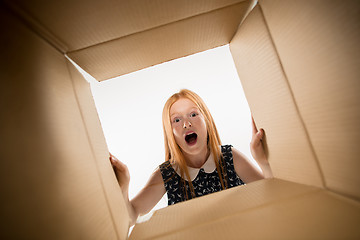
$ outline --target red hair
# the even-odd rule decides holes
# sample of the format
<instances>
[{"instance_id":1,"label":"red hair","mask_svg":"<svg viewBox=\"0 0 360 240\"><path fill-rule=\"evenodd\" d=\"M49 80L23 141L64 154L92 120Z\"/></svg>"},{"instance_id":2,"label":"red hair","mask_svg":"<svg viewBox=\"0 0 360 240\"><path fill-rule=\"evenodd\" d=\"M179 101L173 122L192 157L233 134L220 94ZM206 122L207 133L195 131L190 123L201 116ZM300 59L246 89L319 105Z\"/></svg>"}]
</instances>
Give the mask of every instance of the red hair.
<instances>
[{"instance_id":1,"label":"red hair","mask_svg":"<svg viewBox=\"0 0 360 240\"><path fill-rule=\"evenodd\" d=\"M180 171L184 186L185 186L184 174L189 180L190 178L189 173L184 156L182 153L181 149L176 142L173 134L170 117L170 108L175 102L181 98L186 98L193 102L198 108L204 117L206 125L208 137L208 148L213 155L216 166L219 176L222 188L223 189L227 188L227 180L223 177L225 172L223 168L223 164L219 164L223 161L223 159L220 148L221 142L215 123L207 107L202 99L195 93L191 91L186 89L182 89L181 91L172 95L167 101L164 106L162 116L164 134L165 152L165 161L169 161L172 163L176 163L180 170ZM194 188L191 181L189 181L190 190L193 198L195 196ZM186 189L185 190L185 200L189 199Z\"/></svg>"}]
</instances>

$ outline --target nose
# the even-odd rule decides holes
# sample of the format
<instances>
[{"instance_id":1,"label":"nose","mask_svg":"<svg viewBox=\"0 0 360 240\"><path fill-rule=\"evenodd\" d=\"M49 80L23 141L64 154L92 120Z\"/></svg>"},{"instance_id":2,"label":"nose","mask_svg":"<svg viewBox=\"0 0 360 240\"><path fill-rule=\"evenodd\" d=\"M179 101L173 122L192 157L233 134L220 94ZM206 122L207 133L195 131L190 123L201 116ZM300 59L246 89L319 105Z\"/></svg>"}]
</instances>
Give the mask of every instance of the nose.
<instances>
[{"instance_id":1,"label":"nose","mask_svg":"<svg viewBox=\"0 0 360 240\"><path fill-rule=\"evenodd\" d=\"M184 128L188 128L192 126L191 122L189 121L185 121L183 127Z\"/></svg>"}]
</instances>

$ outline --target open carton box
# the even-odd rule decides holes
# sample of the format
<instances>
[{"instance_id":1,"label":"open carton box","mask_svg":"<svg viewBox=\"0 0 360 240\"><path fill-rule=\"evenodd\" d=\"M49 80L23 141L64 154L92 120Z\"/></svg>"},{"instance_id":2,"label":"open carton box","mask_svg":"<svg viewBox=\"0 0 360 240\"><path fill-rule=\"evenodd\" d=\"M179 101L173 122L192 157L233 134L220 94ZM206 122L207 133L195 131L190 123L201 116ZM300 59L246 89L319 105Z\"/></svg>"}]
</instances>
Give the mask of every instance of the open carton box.
<instances>
[{"instance_id":1,"label":"open carton box","mask_svg":"<svg viewBox=\"0 0 360 240\"><path fill-rule=\"evenodd\" d=\"M156 211L149 221L135 225L130 239L327 239L360 239L360 203L360 150L358 142L360 138L360 46L360 5L358 1L312 1L262 0L252 9L255 2L236 0L212 1L52 1L1 1L1 68L2 86L0 91L1 123L1 239L128 239L129 217L108 159L108 152L88 83L66 58L66 54L99 81L208 49L230 43L230 48L252 113L258 126L265 129L268 154L274 177L199 198Z\"/></svg>"}]
</instances>

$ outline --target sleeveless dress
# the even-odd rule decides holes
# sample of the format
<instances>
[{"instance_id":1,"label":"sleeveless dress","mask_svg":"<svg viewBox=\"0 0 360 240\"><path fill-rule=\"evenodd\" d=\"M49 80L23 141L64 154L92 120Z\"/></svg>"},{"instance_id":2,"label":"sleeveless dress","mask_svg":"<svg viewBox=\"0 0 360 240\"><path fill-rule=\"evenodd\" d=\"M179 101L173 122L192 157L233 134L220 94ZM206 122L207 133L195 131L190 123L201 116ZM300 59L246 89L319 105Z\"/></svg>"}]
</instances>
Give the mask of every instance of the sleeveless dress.
<instances>
[{"instance_id":1,"label":"sleeveless dress","mask_svg":"<svg viewBox=\"0 0 360 240\"><path fill-rule=\"evenodd\" d=\"M187 192L188 199L192 199L193 197L190 190L188 179L184 180L181 178L180 173L176 166L170 163L170 161L166 161L159 166L168 198L168 205L172 205L186 200L185 191ZM213 158L209 158L201 169L196 169L188 167L190 175L196 175L191 179L194 189L195 197L198 197L223 190L222 189L220 180ZM237 186L245 184L237 175L234 168L231 145L224 145L220 147L224 161L221 163L223 166L225 178L227 182L227 188L231 188Z\"/></svg>"}]
</instances>

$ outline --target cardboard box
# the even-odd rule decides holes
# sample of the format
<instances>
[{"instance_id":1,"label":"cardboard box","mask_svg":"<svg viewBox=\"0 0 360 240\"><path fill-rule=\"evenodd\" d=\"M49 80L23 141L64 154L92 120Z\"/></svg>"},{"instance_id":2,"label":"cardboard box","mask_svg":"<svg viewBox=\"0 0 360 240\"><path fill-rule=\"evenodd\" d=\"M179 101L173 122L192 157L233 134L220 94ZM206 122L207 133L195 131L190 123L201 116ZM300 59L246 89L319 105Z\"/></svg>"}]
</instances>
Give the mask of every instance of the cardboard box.
<instances>
[{"instance_id":1,"label":"cardboard box","mask_svg":"<svg viewBox=\"0 0 360 240\"><path fill-rule=\"evenodd\" d=\"M128 239L129 217L109 162L107 148L88 84L64 56L65 53L99 81L211 48L230 43L230 47L250 108L258 126L266 129L266 142L274 179L263 180L182 203L157 211L150 220L135 226L130 239L327 239L359 239L360 200L360 149L357 142L360 136L360 68L360 4L356 1L308 1L262 0L252 9L254 1L229 0L219 1L112 1L1 1L1 80L1 163L1 239Z\"/></svg>"}]
</instances>

